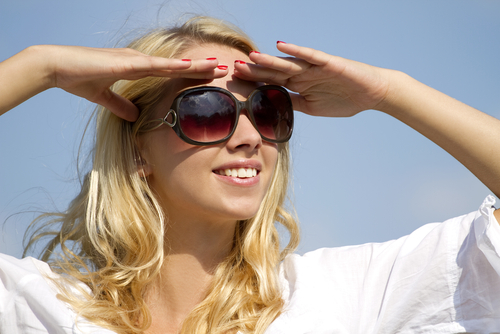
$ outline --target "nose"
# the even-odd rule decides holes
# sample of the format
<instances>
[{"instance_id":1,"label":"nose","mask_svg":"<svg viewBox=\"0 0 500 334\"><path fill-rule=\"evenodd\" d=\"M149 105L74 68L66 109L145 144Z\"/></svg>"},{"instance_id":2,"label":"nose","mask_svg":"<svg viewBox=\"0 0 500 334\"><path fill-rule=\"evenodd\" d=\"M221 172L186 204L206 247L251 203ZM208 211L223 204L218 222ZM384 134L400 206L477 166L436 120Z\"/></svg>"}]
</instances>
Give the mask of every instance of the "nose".
<instances>
[{"instance_id":1,"label":"nose","mask_svg":"<svg viewBox=\"0 0 500 334\"><path fill-rule=\"evenodd\" d=\"M242 112L239 116L238 123L234 133L228 141L227 143L227 147L232 150L245 150L250 152L260 148L262 145L262 139L259 133L253 125L246 111L242 111Z\"/></svg>"}]
</instances>

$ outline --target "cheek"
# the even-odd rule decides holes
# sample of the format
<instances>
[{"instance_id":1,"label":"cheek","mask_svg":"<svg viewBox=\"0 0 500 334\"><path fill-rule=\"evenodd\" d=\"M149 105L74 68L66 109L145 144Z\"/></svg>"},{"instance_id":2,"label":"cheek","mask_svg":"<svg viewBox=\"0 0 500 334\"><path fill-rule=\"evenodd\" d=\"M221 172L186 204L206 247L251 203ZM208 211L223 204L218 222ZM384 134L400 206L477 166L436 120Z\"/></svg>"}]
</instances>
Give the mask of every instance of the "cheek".
<instances>
[{"instance_id":1,"label":"cheek","mask_svg":"<svg viewBox=\"0 0 500 334\"><path fill-rule=\"evenodd\" d=\"M279 156L277 144L267 143L265 143L263 148L262 150L263 156L265 163L265 165L269 171L266 182L267 182L266 191L269 191L269 187L276 168L277 168L278 156Z\"/></svg>"},{"instance_id":2,"label":"cheek","mask_svg":"<svg viewBox=\"0 0 500 334\"><path fill-rule=\"evenodd\" d=\"M144 149L142 150L147 156L152 164L157 165L161 162L163 163L167 160L172 160L171 157L175 157L176 155L185 151L192 147L192 145L187 144L178 137L172 129L164 127L166 128L161 128L150 134L145 142Z\"/></svg>"},{"instance_id":3,"label":"cheek","mask_svg":"<svg viewBox=\"0 0 500 334\"><path fill-rule=\"evenodd\" d=\"M170 174L175 167L179 162L175 159L181 154L188 149L187 144L180 140L171 129L160 129L156 131L146 134L139 139L139 150L142 158L149 171L148 177L150 182L151 182L160 177Z\"/></svg>"},{"instance_id":4,"label":"cheek","mask_svg":"<svg viewBox=\"0 0 500 334\"><path fill-rule=\"evenodd\" d=\"M173 130L169 129L163 129L166 130L151 136L147 150L148 159L147 161L151 166L152 171L149 177L150 185L159 192L163 192L167 189L177 189L183 185L189 186L199 176L201 177L203 167L209 159L210 152L200 146L194 146L186 143L177 136Z\"/></svg>"},{"instance_id":5,"label":"cheek","mask_svg":"<svg viewBox=\"0 0 500 334\"><path fill-rule=\"evenodd\" d=\"M268 145L264 147L265 150L264 155L265 159L266 159L268 164L273 167L273 171L277 164L279 153L278 146L277 144L269 143Z\"/></svg>"}]
</instances>

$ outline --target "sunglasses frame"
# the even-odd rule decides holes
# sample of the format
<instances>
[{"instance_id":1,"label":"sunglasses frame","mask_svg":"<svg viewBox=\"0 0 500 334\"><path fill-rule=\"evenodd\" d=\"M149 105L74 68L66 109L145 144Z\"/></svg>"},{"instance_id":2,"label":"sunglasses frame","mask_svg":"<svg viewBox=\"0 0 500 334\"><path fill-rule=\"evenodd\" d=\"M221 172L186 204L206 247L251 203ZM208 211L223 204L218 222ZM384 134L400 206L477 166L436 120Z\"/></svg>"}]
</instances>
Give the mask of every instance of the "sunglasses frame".
<instances>
[{"instance_id":1,"label":"sunglasses frame","mask_svg":"<svg viewBox=\"0 0 500 334\"><path fill-rule=\"evenodd\" d=\"M163 118L158 120L162 122L158 127L165 124L172 128L181 139L189 144L202 146L213 145L225 142L233 135L236 129L241 111L243 109L247 110L248 116L252 124L263 140L274 143L283 143L288 141L292 135L294 122L294 114L293 107L290 96L287 90L280 86L272 85L265 85L257 88L249 95L246 101L240 101L229 91L223 88L210 86L202 86L189 89L181 92L174 100L168 112ZM220 92L230 97L235 103L236 110L235 123L232 129L228 135L220 140L208 142L200 142L192 139L185 135L178 121L178 113L179 105L183 97L189 94L198 91L211 91ZM254 95L265 90L277 90L283 93L291 107L289 126L290 130L286 137L280 140L273 139L263 136L257 126L251 106L251 102ZM171 117L170 121L167 119Z\"/></svg>"}]
</instances>

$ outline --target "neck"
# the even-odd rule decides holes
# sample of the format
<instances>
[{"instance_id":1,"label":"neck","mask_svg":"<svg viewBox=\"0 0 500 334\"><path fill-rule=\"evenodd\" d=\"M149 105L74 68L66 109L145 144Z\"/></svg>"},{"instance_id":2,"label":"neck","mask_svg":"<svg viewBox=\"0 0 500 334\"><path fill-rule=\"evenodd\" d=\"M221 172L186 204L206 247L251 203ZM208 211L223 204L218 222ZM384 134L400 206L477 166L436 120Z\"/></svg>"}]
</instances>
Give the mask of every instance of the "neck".
<instances>
[{"instance_id":1,"label":"neck","mask_svg":"<svg viewBox=\"0 0 500 334\"><path fill-rule=\"evenodd\" d=\"M152 333L179 333L182 322L193 309L197 305L205 299L216 268L228 255L232 246L236 221L214 224L208 224L204 222L186 221L170 217L166 232L166 243L165 247L166 259L157 280L151 285L146 294L146 301L151 311L153 322L151 327L147 332Z\"/></svg>"}]
</instances>

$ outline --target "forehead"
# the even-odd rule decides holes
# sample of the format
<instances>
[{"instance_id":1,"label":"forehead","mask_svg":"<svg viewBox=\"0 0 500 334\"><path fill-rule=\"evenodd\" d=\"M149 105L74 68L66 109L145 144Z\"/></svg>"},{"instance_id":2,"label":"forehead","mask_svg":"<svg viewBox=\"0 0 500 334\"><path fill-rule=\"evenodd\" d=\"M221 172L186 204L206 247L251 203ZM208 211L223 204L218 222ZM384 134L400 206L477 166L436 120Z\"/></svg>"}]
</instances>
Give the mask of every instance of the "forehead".
<instances>
[{"instance_id":1,"label":"forehead","mask_svg":"<svg viewBox=\"0 0 500 334\"><path fill-rule=\"evenodd\" d=\"M169 108L176 96L181 92L189 88L201 86L211 86L220 87L228 90L239 100L245 100L255 88L262 85L256 82L242 80L234 76L234 64L235 60L242 60L251 64L249 57L241 51L227 46L214 44L203 44L194 46L178 56L178 58L186 58L195 61L213 57L217 58L219 65L224 65L228 66L228 74L224 77L211 80L205 80L181 78L170 79L167 84L164 92L164 96L157 109L161 114L167 107ZM162 114L157 116L163 117Z\"/></svg>"},{"instance_id":2,"label":"forehead","mask_svg":"<svg viewBox=\"0 0 500 334\"><path fill-rule=\"evenodd\" d=\"M189 49L179 57L195 60L202 60L213 57L217 58L219 65L224 65L228 66L228 74L224 77L211 80L204 80L188 79L182 78L170 80L170 91L176 95L180 92L188 88L199 86L214 86L224 88L230 91L239 99L244 99L259 85L255 82L245 81L234 76L234 66L235 60L242 60L248 63L251 62L248 56L241 51L227 46L214 44L197 45Z\"/></svg>"},{"instance_id":3,"label":"forehead","mask_svg":"<svg viewBox=\"0 0 500 334\"><path fill-rule=\"evenodd\" d=\"M229 72L232 73L234 68L234 61L239 60L250 61L247 55L243 52L237 49L224 45L209 43L201 44L195 45L189 48L185 51L179 55L183 58L196 59L204 59L214 57L216 57L221 65L227 65L229 68Z\"/></svg>"}]
</instances>

